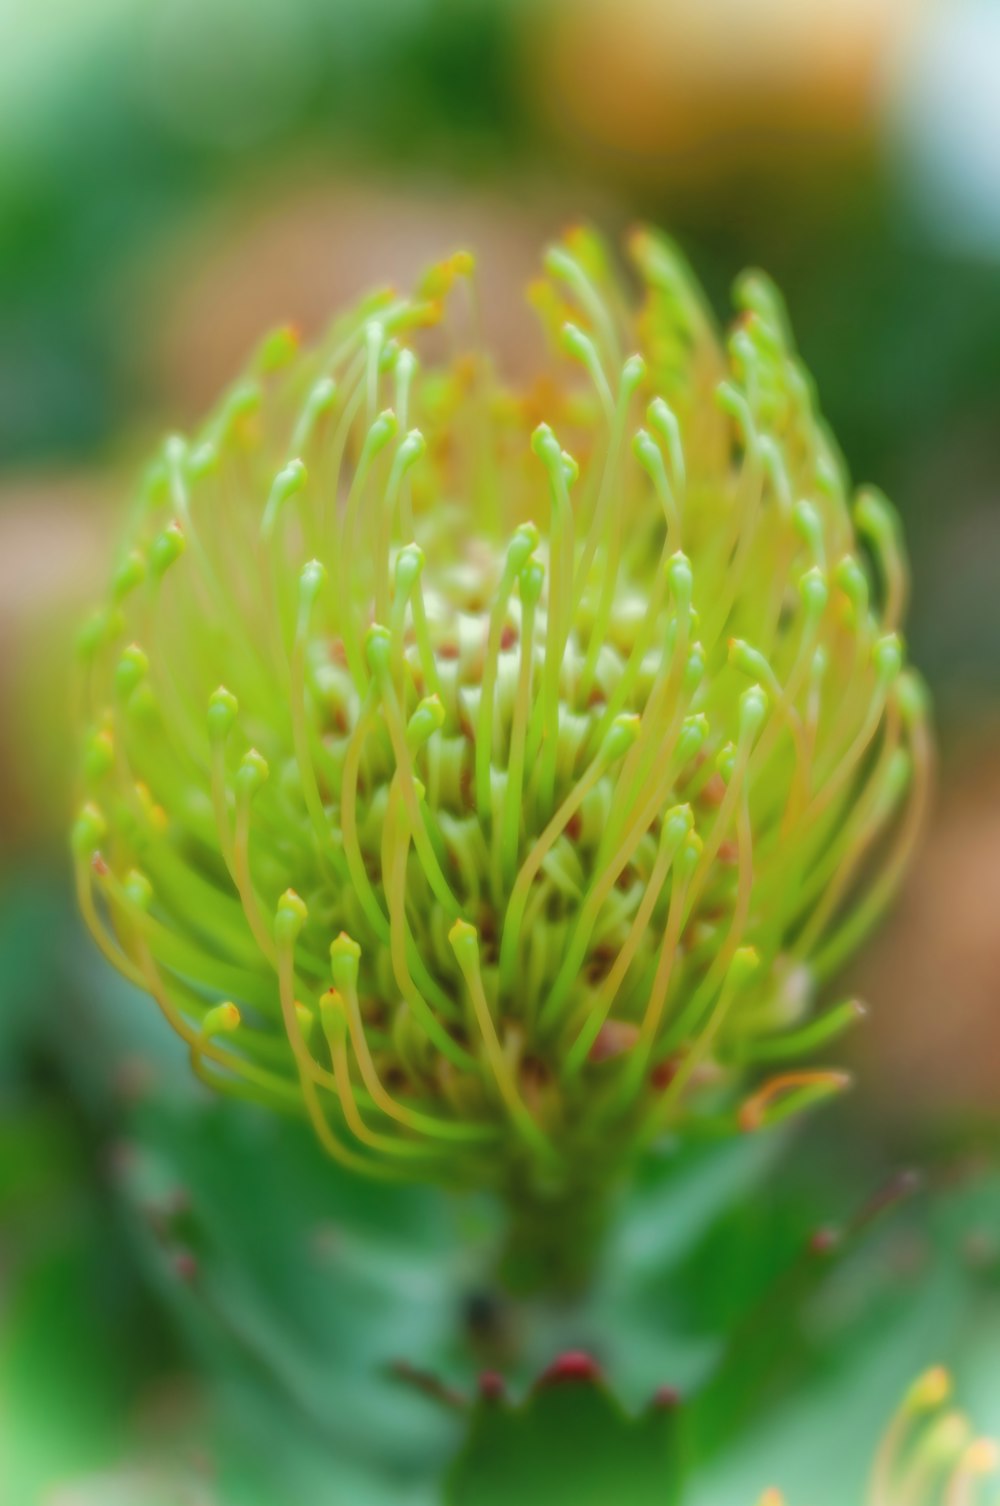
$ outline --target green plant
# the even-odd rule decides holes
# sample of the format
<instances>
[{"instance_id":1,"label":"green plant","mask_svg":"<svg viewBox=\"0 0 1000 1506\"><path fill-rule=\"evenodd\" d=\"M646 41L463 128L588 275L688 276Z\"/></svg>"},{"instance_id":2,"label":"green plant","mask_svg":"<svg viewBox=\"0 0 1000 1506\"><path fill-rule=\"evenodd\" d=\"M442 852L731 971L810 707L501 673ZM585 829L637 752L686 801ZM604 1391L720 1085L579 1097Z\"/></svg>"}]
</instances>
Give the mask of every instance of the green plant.
<instances>
[{"instance_id":1,"label":"green plant","mask_svg":"<svg viewBox=\"0 0 1000 1506\"><path fill-rule=\"evenodd\" d=\"M510 1287L567 1293L586 1284L615 1195L650 1147L767 1129L844 1088L847 1076L811 1061L858 1017L856 1002L823 1004L824 984L884 909L910 856L925 807L931 752L924 693L899 637L908 580L897 519L871 488L853 496L771 285L756 272L737 283L737 321L723 340L677 250L649 230L631 237L635 291L596 235L578 229L549 251L535 297L554 360L531 388L511 391L479 342L473 259L460 253L430 270L411 297L380 291L346 313L311 350L284 328L272 334L196 436L170 438L148 468L110 598L82 633L81 803L72 838L80 908L106 957L156 1002L211 1087L308 1120L322 1148L352 1174L500 1193L510 1216L504 1276ZM960 1501L985 1454L962 1452L952 1493Z\"/></svg>"}]
</instances>

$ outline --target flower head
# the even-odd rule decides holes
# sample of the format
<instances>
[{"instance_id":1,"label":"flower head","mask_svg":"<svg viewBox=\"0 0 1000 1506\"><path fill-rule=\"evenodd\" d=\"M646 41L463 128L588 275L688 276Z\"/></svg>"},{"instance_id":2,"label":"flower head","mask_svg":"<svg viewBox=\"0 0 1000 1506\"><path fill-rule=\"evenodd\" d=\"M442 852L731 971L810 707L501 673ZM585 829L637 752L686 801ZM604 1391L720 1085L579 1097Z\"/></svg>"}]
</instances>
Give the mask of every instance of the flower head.
<instances>
[{"instance_id":1,"label":"flower head","mask_svg":"<svg viewBox=\"0 0 1000 1506\"><path fill-rule=\"evenodd\" d=\"M663 1131L700 1125L755 1129L840 1088L843 1075L797 1064L856 1018L854 1001L816 1011L816 990L881 911L907 861L923 805L930 750L923 696L898 636L907 578L895 514L875 491L851 495L773 289L759 273L739 281L734 329L723 341L677 252L648 230L633 235L634 291L595 235L577 230L549 252L534 297L553 346L553 368L525 392L508 390L477 340L472 258L459 254L432 269L413 296L378 292L346 313L309 351L287 329L272 334L196 436L168 438L144 478L134 528L105 605L84 631L83 796L73 838L81 906L107 956L157 1001L210 1083L304 1115L340 1161L375 1172L480 1184L599 1179Z\"/></svg>"}]
</instances>

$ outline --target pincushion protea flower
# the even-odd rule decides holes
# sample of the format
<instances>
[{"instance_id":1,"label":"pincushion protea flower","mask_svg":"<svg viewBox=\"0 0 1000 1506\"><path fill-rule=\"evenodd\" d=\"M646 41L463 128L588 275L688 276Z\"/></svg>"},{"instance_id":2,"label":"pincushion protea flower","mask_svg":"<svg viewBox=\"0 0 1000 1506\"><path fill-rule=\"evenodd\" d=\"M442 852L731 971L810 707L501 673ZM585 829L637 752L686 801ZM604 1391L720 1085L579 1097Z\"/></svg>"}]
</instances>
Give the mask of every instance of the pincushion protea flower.
<instances>
[{"instance_id":1,"label":"pincushion protea flower","mask_svg":"<svg viewBox=\"0 0 1000 1506\"><path fill-rule=\"evenodd\" d=\"M907 579L895 515L875 491L851 497L773 288L756 272L737 283L738 319L724 343L677 252L648 230L630 239L639 290L625 283L595 235L579 229L549 252L534 297L554 347L554 368L526 392L507 389L478 341L472 259L459 254L432 269L413 296L380 291L347 312L311 351L286 329L273 334L197 435L170 438L149 468L109 601L84 631L82 794L73 840L81 908L107 957L161 1006L208 1083L308 1117L327 1151L351 1168L543 1196L599 1185L664 1131L764 1126L842 1087L844 1075L797 1064L852 1022L854 1001L816 1011L816 991L882 910L909 856L924 803L930 752L923 695L898 637Z\"/></svg>"}]
</instances>

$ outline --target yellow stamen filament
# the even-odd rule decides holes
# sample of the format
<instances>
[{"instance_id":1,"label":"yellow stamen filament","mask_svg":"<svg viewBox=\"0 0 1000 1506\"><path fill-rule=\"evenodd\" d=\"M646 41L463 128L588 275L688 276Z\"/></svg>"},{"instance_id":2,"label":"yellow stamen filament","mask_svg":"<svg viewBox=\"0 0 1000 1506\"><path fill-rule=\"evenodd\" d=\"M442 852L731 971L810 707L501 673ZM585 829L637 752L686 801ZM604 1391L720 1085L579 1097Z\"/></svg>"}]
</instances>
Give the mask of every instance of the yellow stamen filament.
<instances>
[{"instance_id":1,"label":"yellow stamen filament","mask_svg":"<svg viewBox=\"0 0 1000 1506\"><path fill-rule=\"evenodd\" d=\"M550 820L523 863L513 887L504 922L500 959L501 988L506 992L512 987L518 944L523 923L524 911L530 889L548 853L607 769L618 748L617 740L612 747L610 738Z\"/></svg>"},{"instance_id":2,"label":"yellow stamen filament","mask_svg":"<svg viewBox=\"0 0 1000 1506\"><path fill-rule=\"evenodd\" d=\"M449 936L459 967L466 984L476 1023L480 1032L488 1063L500 1095L518 1132L547 1159L551 1153L549 1142L521 1098L507 1057L499 1040L484 989L480 970L477 935L474 928L464 921L457 921L450 931Z\"/></svg>"},{"instance_id":3,"label":"yellow stamen filament","mask_svg":"<svg viewBox=\"0 0 1000 1506\"><path fill-rule=\"evenodd\" d=\"M241 784L237 789L235 834L233 848L233 862L232 877L237 889L250 930L262 954L272 965L276 965L277 955L273 938L270 933L254 884L250 866L250 806L251 794L246 784Z\"/></svg>"},{"instance_id":4,"label":"yellow stamen filament","mask_svg":"<svg viewBox=\"0 0 1000 1506\"><path fill-rule=\"evenodd\" d=\"M775 1101L786 1095L806 1089L819 1089L823 1095L840 1089L849 1083L849 1079L845 1074L824 1070L805 1070L785 1073L768 1080L762 1087L743 1103L738 1118L740 1128L747 1133L760 1128L767 1110Z\"/></svg>"},{"instance_id":5,"label":"yellow stamen filament","mask_svg":"<svg viewBox=\"0 0 1000 1506\"><path fill-rule=\"evenodd\" d=\"M605 1022L623 981L647 933L651 917L658 902L677 848L690 828L690 811L677 813L672 819L665 819L662 826L656 860L625 943L611 969L594 998L587 1001L586 1019L567 1055L566 1062L567 1075L579 1070Z\"/></svg>"}]
</instances>

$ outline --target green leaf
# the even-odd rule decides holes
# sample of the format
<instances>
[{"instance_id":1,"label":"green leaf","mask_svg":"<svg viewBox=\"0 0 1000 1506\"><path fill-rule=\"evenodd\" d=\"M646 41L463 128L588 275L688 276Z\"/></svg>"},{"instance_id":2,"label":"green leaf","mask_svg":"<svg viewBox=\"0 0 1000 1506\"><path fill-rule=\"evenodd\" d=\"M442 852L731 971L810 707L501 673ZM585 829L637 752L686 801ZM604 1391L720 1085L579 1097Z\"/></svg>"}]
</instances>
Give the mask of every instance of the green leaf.
<instances>
[{"instance_id":1,"label":"green leaf","mask_svg":"<svg viewBox=\"0 0 1000 1506\"><path fill-rule=\"evenodd\" d=\"M683 1465L678 1411L672 1406L654 1404L638 1417L628 1417L599 1379L557 1375L542 1380L519 1407L483 1395L475 1407L465 1445L449 1477L445 1495L446 1506L606 1506L617 1501L632 1506L673 1506L681 1500Z\"/></svg>"}]
</instances>

